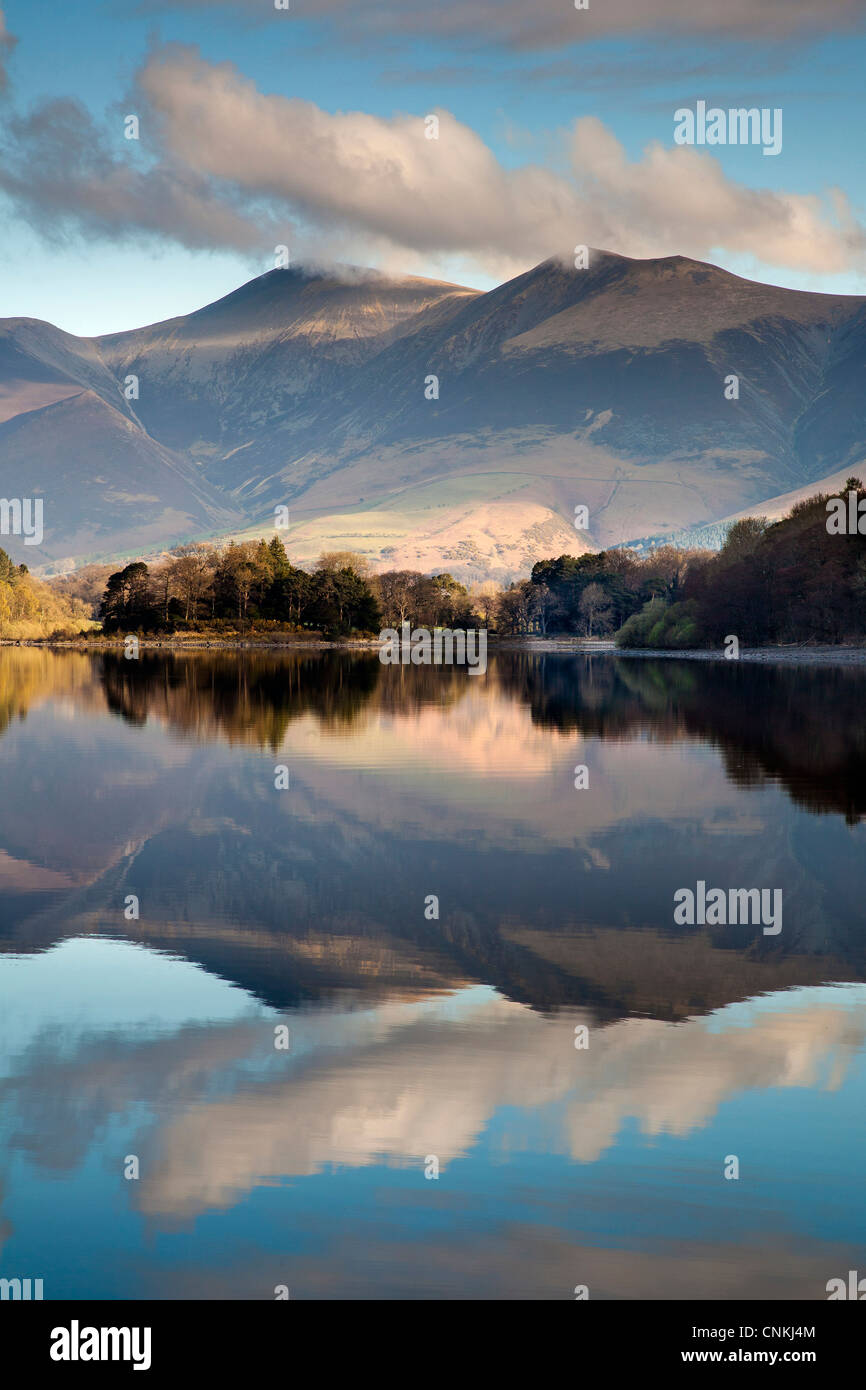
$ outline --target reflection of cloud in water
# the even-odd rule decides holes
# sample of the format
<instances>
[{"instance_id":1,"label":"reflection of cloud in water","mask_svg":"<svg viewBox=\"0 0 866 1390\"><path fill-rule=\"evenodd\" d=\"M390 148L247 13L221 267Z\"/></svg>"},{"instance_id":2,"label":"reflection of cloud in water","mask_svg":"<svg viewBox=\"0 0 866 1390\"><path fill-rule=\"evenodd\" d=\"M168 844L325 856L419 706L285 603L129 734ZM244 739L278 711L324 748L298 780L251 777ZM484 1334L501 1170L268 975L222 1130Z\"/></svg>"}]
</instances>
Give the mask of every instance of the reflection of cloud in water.
<instances>
[{"instance_id":1,"label":"reflection of cloud in water","mask_svg":"<svg viewBox=\"0 0 866 1390\"><path fill-rule=\"evenodd\" d=\"M866 1019L854 1012L866 992L806 990L782 1010L756 1003L750 1024L716 1031L703 1019L675 1025L651 1020L628 1020L591 1033L590 1049L576 1052L573 1045L574 1014L551 1021L496 996L485 997L455 1025L434 1012L416 1019L414 1005L401 1006L402 1022L382 1036L372 1015L375 1036L295 1077L175 1115L160 1136L157 1164L141 1185L140 1203L147 1212L190 1213L233 1203L238 1194L264 1181L319 1172L326 1164L421 1163L428 1152L445 1162L470 1150L499 1106L534 1108L562 1101L561 1150L584 1163L597 1160L614 1142L625 1119L636 1116L644 1133L686 1135L709 1120L724 1101L743 1090L816 1085L829 1067L826 1085L838 1085L855 1050L866 1040Z\"/></svg>"},{"instance_id":2,"label":"reflection of cloud in water","mask_svg":"<svg viewBox=\"0 0 866 1390\"><path fill-rule=\"evenodd\" d=\"M724 1102L747 1089L840 1086L851 1058L866 1038L866 988L848 986L803 989L765 997L679 1024L637 1018L590 1030L589 1050L574 1049L574 1027L585 1015L574 1012L548 1019L483 987L425 1000L341 1013L319 1011L289 1015L293 1050L277 1053L273 1045L274 1013L244 1014L244 994L229 991L237 1003L172 1028L120 1033L114 1025L78 1034L71 1050L58 1024L38 1034L0 1090L11 1124L12 1145L52 1168L75 1167L110 1120L144 1104L148 1111L129 1150L142 1155L142 1180L134 1187L137 1206L154 1217L183 1217L230 1206L253 1187L339 1165L417 1164L434 1152L443 1164L470 1151L501 1107L531 1110L551 1106L545 1129L554 1150L583 1162L594 1162L613 1145L625 1121L634 1116L644 1134L685 1136L710 1120ZM129 953L131 970L146 952L115 945L115 953ZM27 962L36 973L45 956Z\"/></svg>"}]
</instances>

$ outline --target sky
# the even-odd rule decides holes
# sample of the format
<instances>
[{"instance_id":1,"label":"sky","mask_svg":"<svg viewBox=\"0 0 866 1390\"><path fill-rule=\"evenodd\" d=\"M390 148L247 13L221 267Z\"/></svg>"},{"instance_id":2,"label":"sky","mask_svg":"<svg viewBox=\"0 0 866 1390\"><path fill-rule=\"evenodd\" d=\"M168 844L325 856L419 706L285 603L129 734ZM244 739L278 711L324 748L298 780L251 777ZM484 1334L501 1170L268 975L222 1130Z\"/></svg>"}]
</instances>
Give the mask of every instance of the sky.
<instances>
[{"instance_id":1,"label":"sky","mask_svg":"<svg viewBox=\"0 0 866 1390\"><path fill-rule=\"evenodd\" d=\"M756 279L808 290L866 295L866 210L862 96L866 57L866 0L599 0L580 10L569 0L324 0L271 0L75 0L0 0L0 317L42 317L80 336L119 331L193 310L277 265L277 247L287 247L290 264L370 266L490 288L548 258L587 244L630 256L689 255ZM781 111L781 150L766 155L761 144L679 144L676 111L719 107Z\"/></svg>"}]
</instances>

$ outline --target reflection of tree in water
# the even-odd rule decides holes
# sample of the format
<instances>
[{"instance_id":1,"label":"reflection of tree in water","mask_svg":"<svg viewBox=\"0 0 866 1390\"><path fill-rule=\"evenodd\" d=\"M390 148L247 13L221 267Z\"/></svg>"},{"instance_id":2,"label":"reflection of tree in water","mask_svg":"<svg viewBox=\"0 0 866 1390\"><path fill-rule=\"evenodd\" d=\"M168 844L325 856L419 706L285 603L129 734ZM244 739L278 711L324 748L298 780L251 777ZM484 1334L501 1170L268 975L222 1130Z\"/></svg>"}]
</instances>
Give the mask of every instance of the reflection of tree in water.
<instances>
[{"instance_id":1,"label":"reflection of tree in water","mask_svg":"<svg viewBox=\"0 0 866 1390\"><path fill-rule=\"evenodd\" d=\"M5 647L0 650L0 738L4 735L14 722L25 720L30 709L39 703L54 696L64 699L74 692L76 699L86 699L86 691L92 682L91 660L86 654L65 652L61 655L50 651L24 647Z\"/></svg>"},{"instance_id":2,"label":"reflection of tree in water","mask_svg":"<svg viewBox=\"0 0 866 1390\"><path fill-rule=\"evenodd\" d=\"M300 654L235 652L162 654L146 651L135 661L114 653L100 657L100 673L108 707L132 725L143 726L149 717L158 715L186 734L221 737L278 749L291 722L310 712L324 724L350 725L369 709L372 702L385 713L403 713L429 705L445 706L459 701L479 678L470 676L466 668L410 666L389 669L389 679L383 679L386 669L375 652L343 653L330 651Z\"/></svg>"},{"instance_id":3,"label":"reflection of tree in water","mask_svg":"<svg viewBox=\"0 0 866 1390\"><path fill-rule=\"evenodd\" d=\"M608 739L648 731L660 739L700 738L721 750L729 778L739 786L759 786L771 780L780 781L794 801L814 811L841 813L852 825L866 814L866 667L779 665L722 661L651 660L580 655L569 658L500 655L495 672L504 690L527 702L538 725Z\"/></svg>"},{"instance_id":4,"label":"reflection of tree in water","mask_svg":"<svg viewBox=\"0 0 866 1390\"><path fill-rule=\"evenodd\" d=\"M682 722L670 696L676 691L693 689L685 662L676 663L679 669L672 678L663 670L665 663L618 660L606 655L540 655L503 653L496 658L495 671L504 692L530 706L533 721L542 727L604 738L629 737L652 717L656 731L676 737L682 733Z\"/></svg>"},{"instance_id":5,"label":"reflection of tree in water","mask_svg":"<svg viewBox=\"0 0 866 1390\"><path fill-rule=\"evenodd\" d=\"M484 691L484 677L471 675L465 666L424 666L402 665L382 668L391 674L383 680L377 692L377 705L384 713L405 714L432 706L442 708L454 706L475 690Z\"/></svg>"},{"instance_id":6,"label":"reflection of tree in water","mask_svg":"<svg viewBox=\"0 0 866 1390\"><path fill-rule=\"evenodd\" d=\"M230 742L244 742L278 748L290 723L312 712L323 724L352 724L366 707L378 683L382 666L374 655L343 655L331 652L290 655L275 653L187 653L166 655L144 652L137 661L113 654L101 657L100 672L108 706L130 724L141 725L156 714L184 733L206 737L219 734Z\"/></svg>"}]
</instances>

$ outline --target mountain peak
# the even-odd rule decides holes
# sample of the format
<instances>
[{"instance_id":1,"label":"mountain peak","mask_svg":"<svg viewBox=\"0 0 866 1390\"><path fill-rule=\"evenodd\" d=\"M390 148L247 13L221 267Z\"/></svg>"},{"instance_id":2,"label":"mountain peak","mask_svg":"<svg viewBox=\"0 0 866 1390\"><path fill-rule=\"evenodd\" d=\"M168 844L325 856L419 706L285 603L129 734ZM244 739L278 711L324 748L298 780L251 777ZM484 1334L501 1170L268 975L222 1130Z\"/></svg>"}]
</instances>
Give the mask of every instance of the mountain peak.
<instances>
[{"instance_id":1,"label":"mountain peak","mask_svg":"<svg viewBox=\"0 0 866 1390\"><path fill-rule=\"evenodd\" d=\"M197 341L213 332L223 334L233 328L246 338L252 332L269 334L329 319L335 324L342 321L344 331L365 336L371 332L377 335L430 305L453 296L472 297L480 292L463 286L415 276L390 276L376 270L345 266L328 269L302 265L266 271L213 302L193 312L135 330L105 336L97 341L112 347L136 338L192 337Z\"/></svg>"}]
</instances>

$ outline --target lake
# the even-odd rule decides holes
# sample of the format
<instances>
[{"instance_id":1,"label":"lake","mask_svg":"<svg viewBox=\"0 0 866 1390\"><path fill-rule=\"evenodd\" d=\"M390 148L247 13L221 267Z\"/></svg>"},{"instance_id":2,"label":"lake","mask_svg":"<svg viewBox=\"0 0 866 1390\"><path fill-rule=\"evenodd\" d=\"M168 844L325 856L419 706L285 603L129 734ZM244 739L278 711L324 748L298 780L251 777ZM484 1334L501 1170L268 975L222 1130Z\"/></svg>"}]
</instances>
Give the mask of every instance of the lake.
<instances>
[{"instance_id":1,"label":"lake","mask_svg":"<svg viewBox=\"0 0 866 1390\"><path fill-rule=\"evenodd\" d=\"M217 652L123 655L6 648L0 654L0 1276L42 1278L45 1299L576 1298L825 1299L827 1281L866 1267L862 1174L866 1128L866 668L516 652L492 654L484 677L449 668L384 667L374 654ZM741 892L739 920L675 921L675 893ZM743 909L753 888L781 893L780 930Z\"/></svg>"}]
</instances>

